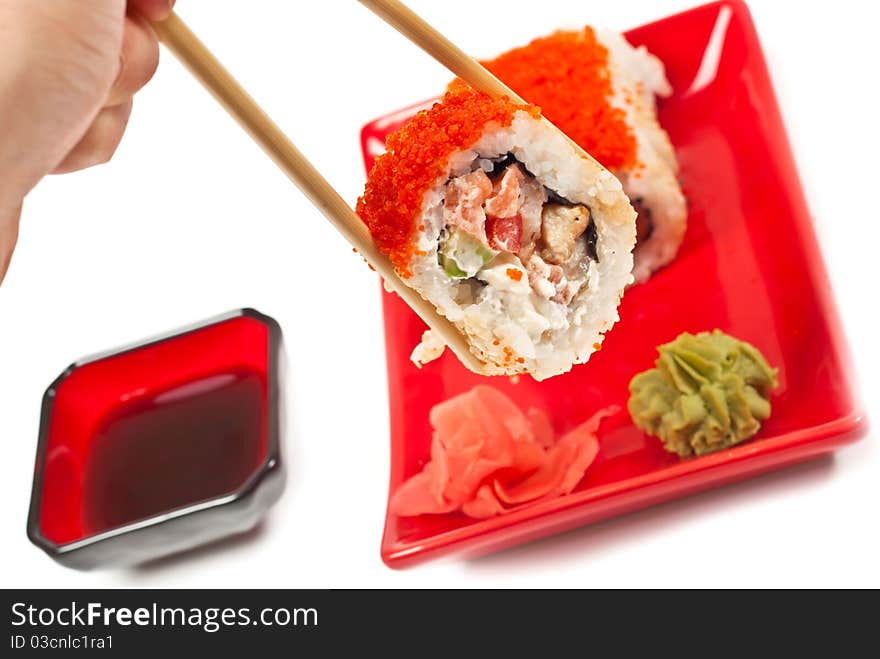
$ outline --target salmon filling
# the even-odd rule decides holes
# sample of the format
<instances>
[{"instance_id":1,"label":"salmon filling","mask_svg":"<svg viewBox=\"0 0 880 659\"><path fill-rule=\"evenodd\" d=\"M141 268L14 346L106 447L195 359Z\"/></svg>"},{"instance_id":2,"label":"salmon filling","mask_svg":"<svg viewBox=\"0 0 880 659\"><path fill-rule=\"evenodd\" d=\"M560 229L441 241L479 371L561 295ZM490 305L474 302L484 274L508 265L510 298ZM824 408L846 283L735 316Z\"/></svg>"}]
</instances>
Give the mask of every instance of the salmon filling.
<instances>
[{"instance_id":1,"label":"salmon filling","mask_svg":"<svg viewBox=\"0 0 880 659\"><path fill-rule=\"evenodd\" d=\"M597 232L590 210L586 205L570 202L542 185L512 154L494 160L478 158L472 171L452 178L445 184L443 210L444 228L439 237L439 262L449 276L476 285L486 281L485 271L500 264L507 266L507 275L518 282L524 273L532 291L543 298L567 305L587 283L590 261L599 262L596 250Z\"/></svg>"}]
</instances>

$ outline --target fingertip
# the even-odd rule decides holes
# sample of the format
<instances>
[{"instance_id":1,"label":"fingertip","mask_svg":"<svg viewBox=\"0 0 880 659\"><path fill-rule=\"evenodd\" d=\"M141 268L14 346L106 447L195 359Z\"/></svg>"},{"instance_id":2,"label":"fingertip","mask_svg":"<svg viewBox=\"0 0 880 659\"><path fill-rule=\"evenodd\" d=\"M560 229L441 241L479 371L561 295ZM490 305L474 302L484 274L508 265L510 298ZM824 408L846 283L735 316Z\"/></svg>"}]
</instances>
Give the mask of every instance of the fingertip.
<instances>
[{"instance_id":1,"label":"fingertip","mask_svg":"<svg viewBox=\"0 0 880 659\"><path fill-rule=\"evenodd\" d=\"M130 100L117 106L104 108L98 115L86 133L77 145L69 152L58 166L53 170L52 174L66 174L109 162L122 140L132 109L132 101Z\"/></svg>"},{"instance_id":2,"label":"fingertip","mask_svg":"<svg viewBox=\"0 0 880 659\"><path fill-rule=\"evenodd\" d=\"M129 6L133 8L150 21L161 21L167 18L173 10L176 0L129 0Z\"/></svg>"},{"instance_id":3,"label":"fingertip","mask_svg":"<svg viewBox=\"0 0 880 659\"><path fill-rule=\"evenodd\" d=\"M126 17L123 43L120 55L120 67L117 76L105 102L105 106L114 106L127 100L143 87L154 75L159 63L159 45L155 34L142 17L132 15Z\"/></svg>"}]
</instances>

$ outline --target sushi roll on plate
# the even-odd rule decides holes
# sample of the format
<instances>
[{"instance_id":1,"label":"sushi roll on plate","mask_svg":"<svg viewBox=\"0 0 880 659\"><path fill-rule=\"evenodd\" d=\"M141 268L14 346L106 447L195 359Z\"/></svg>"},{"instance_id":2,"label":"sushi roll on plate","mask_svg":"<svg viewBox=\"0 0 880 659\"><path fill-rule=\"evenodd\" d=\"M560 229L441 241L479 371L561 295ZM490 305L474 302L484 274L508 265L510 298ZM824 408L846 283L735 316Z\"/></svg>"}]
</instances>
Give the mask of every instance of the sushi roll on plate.
<instances>
[{"instance_id":1,"label":"sushi roll on plate","mask_svg":"<svg viewBox=\"0 0 880 659\"><path fill-rule=\"evenodd\" d=\"M541 117L540 109L458 86L430 108L419 113L387 139L386 152L377 159L356 209L379 248L388 256L400 277L445 315L467 339L471 351L485 364L484 374L529 373L538 380L560 374L589 359L618 318L617 308L626 286L632 281L632 251L636 239L635 213L616 178ZM439 356L443 346L428 333L412 355L418 365Z\"/></svg>"},{"instance_id":2,"label":"sushi roll on plate","mask_svg":"<svg viewBox=\"0 0 880 659\"><path fill-rule=\"evenodd\" d=\"M541 107L545 116L618 177L638 213L638 241L634 254L634 276L636 283L645 282L654 271L673 261L685 234L687 215L686 203L677 178L679 169L675 153L668 136L657 120L656 97L668 97L673 90L666 78L663 63L643 47L634 48L618 33L586 27L576 31L560 31L509 51L493 60L481 63L524 99ZM456 81L452 87L464 84Z\"/></svg>"}]
</instances>

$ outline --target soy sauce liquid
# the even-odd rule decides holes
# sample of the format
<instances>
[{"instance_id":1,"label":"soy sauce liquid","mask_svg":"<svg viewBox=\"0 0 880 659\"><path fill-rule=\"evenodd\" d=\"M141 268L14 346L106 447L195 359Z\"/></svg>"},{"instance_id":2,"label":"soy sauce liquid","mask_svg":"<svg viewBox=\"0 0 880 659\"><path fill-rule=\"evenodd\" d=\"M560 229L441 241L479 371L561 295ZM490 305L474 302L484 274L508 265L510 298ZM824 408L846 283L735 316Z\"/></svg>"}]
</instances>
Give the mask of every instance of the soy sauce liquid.
<instances>
[{"instance_id":1,"label":"soy sauce liquid","mask_svg":"<svg viewBox=\"0 0 880 659\"><path fill-rule=\"evenodd\" d=\"M83 488L84 523L88 533L97 533L234 491L255 471L262 458L264 442L263 386L257 373L246 370L237 370L210 376L149 398L137 398L105 421L94 439L86 461Z\"/></svg>"}]
</instances>

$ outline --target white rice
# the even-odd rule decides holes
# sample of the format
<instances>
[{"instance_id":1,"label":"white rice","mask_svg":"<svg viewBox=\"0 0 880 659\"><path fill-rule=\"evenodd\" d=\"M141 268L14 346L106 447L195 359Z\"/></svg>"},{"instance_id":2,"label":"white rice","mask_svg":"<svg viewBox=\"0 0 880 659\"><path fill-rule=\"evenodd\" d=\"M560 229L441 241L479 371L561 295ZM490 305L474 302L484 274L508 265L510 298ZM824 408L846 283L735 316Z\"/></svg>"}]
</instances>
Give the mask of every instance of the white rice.
<instances>
[{"instance_id":1,"label":"white rice","mask_svg":"<svg viewBox=\"0 0 880 659\"><path fill-rule=\"evenodd\" d=\"M592 159L583 157L567 138L545 122L519 110L508 128L489 125L479 141L470 149L452 154L446 171L424 197L422 215L413 222L426 227L419 237L418 248L425 255L413 257L410 265L413 275L407 281L465 334L474 353L486 363L486 374L509 374L528 372L539 380L569 371L574 364L585 363L602 342L604 333L618 320L617 307L627 285L632 282L633 250L635 242L635 214L624 193L620 182ZM438 244L444 225L443 207L446 181L477 168L491 169L490 159L501 157L511 152L539 182L566 199L589 207L596 226L598 262L590 261L585 276L586 284L567 305L544 298L533 290L519 257L508 254L499 255L476 275L486 286L474 287L466 281L450 277L438 262ZM429 335L412 357L420 363L439 355L435 340ZM522 270L520 281L513 281L506 271L511 268Z\"/></svg>"},{"instance_id":2,"label":"white rice","mask_svg":"<svg viewBox=\"0 0 880 659\"><path fill-rule=\"evenodd\" d=\"M626 120L635 135L638 146L637 157L643 167L638 171L616 171L628 197L633 200L641 200L641 205L651 211L652 230L649 236L638 243L634 253L634 278L636 283L643 283L658 269L674 259L685 234L687 214L686 202L677 179L679 168L674 150L667 134L657 121L655 97L668 97L672 92L662 62L643 47L633 48L622 35L608 30L596 30L597 39L609 50L614 94L609 103L626 112Z\"/></svg>"}]
</instances>

